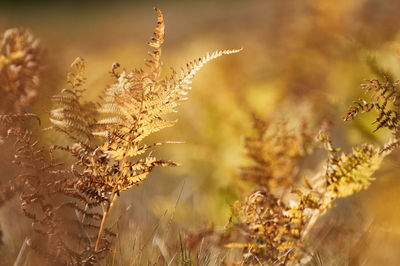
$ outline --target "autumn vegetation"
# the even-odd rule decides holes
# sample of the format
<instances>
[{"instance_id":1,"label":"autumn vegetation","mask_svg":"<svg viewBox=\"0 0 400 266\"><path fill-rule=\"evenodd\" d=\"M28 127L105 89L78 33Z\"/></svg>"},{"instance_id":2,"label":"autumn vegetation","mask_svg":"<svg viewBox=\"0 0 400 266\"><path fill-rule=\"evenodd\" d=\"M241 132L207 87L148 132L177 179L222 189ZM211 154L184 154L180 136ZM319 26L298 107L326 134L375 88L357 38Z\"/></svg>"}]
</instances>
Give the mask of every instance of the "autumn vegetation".
<instances>
[{"instance_id":1,"label":"autumn vegetation","mask_svg":"<svg viewBox=\"0 0 400 266\"><path fill-rule=\"evenodd\" d=\"M58 70L46 58L46 47L32 31L22 28L5 29L0 36L0 146L5 152L1 154L0 181L0 251L6 265L168 265L327 265L373 263L380 259L366 259L371 245L378 242L384 231L396 236L394 227L388 230L384 223L372 222L364 202L367 194L388 172L396 171L397 150L400 146L400 81L376 58L366 52L364 63L370 70L366 79L353 78L360 84L350 96L334 95L340 104L333 110L322 106L320 93L305 70L299 70L304 77L295 76L274 77L268 88L287 86L281 95L259 88L261 81L245 61L242 67L239 58L248 58L246 47L208 52L179 68L165 68L163 43L168 41L163 12L155 7L157 22L150 40L144 65L130 70L117 62L111 62L108 72L98 73L100 81L109 80L100 87L88 77L91 65L84 55L76 56L69 67L63 68L67 74L63 81L56 80ZM340 22L331 16L323 26L322 32L338 30ZM315 19L321 19L318 14L327 8L314 3ZM195 79L203 68L207 82ZM37 106L46 102L46 112L38 111ZM177 184L174 176L190 176ZM297 68L294 63L285 57L288 68ZM309 48L309 57L319 49ZM140 197L150 201L144 205ZM310 44L312 36L305 37ZM396 261L396 254L389 261Z\"/></svg>"}]
</instances>

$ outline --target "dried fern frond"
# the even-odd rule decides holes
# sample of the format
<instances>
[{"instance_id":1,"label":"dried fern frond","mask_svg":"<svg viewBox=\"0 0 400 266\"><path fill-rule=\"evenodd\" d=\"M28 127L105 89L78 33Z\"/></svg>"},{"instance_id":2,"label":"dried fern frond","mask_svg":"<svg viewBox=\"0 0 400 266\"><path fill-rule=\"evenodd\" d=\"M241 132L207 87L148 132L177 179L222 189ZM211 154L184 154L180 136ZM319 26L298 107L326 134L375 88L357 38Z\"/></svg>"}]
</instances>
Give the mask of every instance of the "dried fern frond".
<instances>
[{"instance_id":1,"label":"dried fern frond","mask_svg":"<svg viewBox=\"0 0 400 266\"><path fill-rule=\"evenodd\" d=\"M215 51L212 53L207 53L203 56L189 63L178 72L174 71L170 78L167 78L162 82L164 87L168 89L171 92L167 99L169 101L173 101L177 103L181 101L186 99L185 95L191 90L191 86L192 80L197 72L207 63L219 57L224 55L228 55L240 52L243 49L235 49L231 50L225 50Z\"/></svg>"},{"instance_id":2,"label":"dried fern frond","mask_svg":"<svg viewBox=\"0 0 400 266\"><path fill-rule=\"evenodd\" d=\"M39 47L39 41L34 37L30 31L22 29L13 28L5 31L0 37L0 91L3 96L0 103L1 108L0 113L5 113L14 112L19 113L27 111L32 104L37 94L37 90L39 86L39 77L41 54Z\"/></svg>"},{"instance_id":3,"label":"dried fern frond","mask_svg":"<svg viewBox=\"0 0 400 266\"><path fill-rule=\"evenodd\" d=\"M81 99L84 90L82 87L85 81L84 72L85 67L84 60L78 57L71 65L73 72L68 73L67 79L70 86L70 89L63 89L60 95L51 96L51 100L57 105L57 108L50 111L50 120L53 125L53 128L69 135L72 139L76 139L86 143L88 143L92 137L92 128L96 123L94 116L96 112L93 104L88 103L84 104Z\"/></svg>"},{"instance_id":4,"label":"dried fern frond","mask_svg":"<svg viewBox=\"0 0 400 266\"><path fill-rule=\"evenodd\" d=\"M392 81L385 76L383 83L378 80L368 80L368 83L360 86L371 96L369 101L361 99L353 104L345 116L345 121L352 120L359 114L369 112L373 109L375 109L378 115L376 119L373 123L376 127L375 131L381 128L387 128L392 131L395 135L399 128L399 114L398 109L400 102L398 86L400 81Z\"/></svg>"},{"instance_id":5,"label":"dried fern frond","mask_svg":"<svg viewBox=\"0 0 400 266\"><path fill-rule=\"evenodd\" d=\"M25 113L23 114L14 114L0 115L0 125L4 127L11 127L15 125L17 125L26 121L33 118L37 119L40 125L40 119L37 115L30 113Z\"/></svg>"},{"instance_id":6,"label":"dried fern frond","mask_svg":"<svg viewBox=\"0 0 400 266\"><path fill-rule=\"evenodd\" d=\"M179 74L174 71L172 75L166 78L162 78L161 47L164 41L164 19L160 10L156 8L157 16L157 26L153 32L154 36L148 44L152 49L149 53L150 59L146 61L146 69L135 69L129 72L125 70L118 72L119 63L113 63L111 73L115 80L114 84L108 86L98 102L88 103L83 103L82 98L84 82L84 61L78 57L71 66L76 70L68 75L68 82L71 88L63 90L60 95L52 97L57 107L50 111L50 120L53 128L68 136L72 143L67 146L54 145L53 149L65 151L71 154L75 159L73 166L74 186L83 197L87 199L90 204L96 203L102 207L102 217L94 250L98 252L107 247L102 243L108 243L104 236L108 216L121 192L141 184L155 167L176 166L175 162L158 159L151 154L151 150L163 144L157 143L150 145L143 143L146 137L167 127L173 126L177 121L165 119L166 115L176 111L176 107L183 101L195 74L208 62L221 56L238 52L240 50L230 50L218 51L207 55L187 65Z\"/></svg>"},{"instance_id":7,"label":"dried fern frond","mask_svg":"<svg viewBox=\"0 0 400 266\"><path fill-rule=\"evenodd\" d=\"M306 186L291 182L292 189L290 194L282 194L269 182L263 183L259 180L277 179L278 188L288 185L279 181L280 176L272 173L285 173L285 176L290 176L296 164L296 160L301 156L310 155L310 152L301 152L302 148L314 142L302 139L288 133L282 125L278 123L277 127L281 131L271 131L272 135L267 134L271 127L261 120L256 120L255 127L258 134L251 142L246 141L247 154L255 162L253 167L241 168L255 180L257 185L263 187L241 201L237 201L233 206L233 215L232 220L235 227L244 230L244 236L247 242L234 242L226 247L243 249L243 258L245 263L255 264L282 265L289 263L302 265L310 259L304 244L309 233L321 215L333 206L332 202L338 198L346 197L368 188L373 180L373 174L379 168L382 161L391 151L386 152L372 145L364 145L353 148L352 153L348 154L334 147L327 135L320 133L316 139L323 143L328 156L325 168L311 179L305 179Z\"/></svg>"},{"instance_id":8,"label":"dried fern frond","mask_svg":"<svg viewBox=\"0 0 400 266\"><path fill-rule=\"evenodd\" d=\"M105 199L98 195L94 197L90 194L81 191L80 180L74 177L73 170L66 170L61 163L56 162L52 157L52 153L41 147L32 135L31 131L19 127L15 127L9 130L9 138L15 137L16 149L13 162L18 166L18 173L10 182L13 189L19 188L22 213L32 221L32 229L35 234L31 234L29 241L29 247L36 252L31 256L39 256L43 265L84 265L87 261L96 262L103 258L110 245L110 241L105 238L101 239L101 248L98 253L94 251L95 244L103 215L92 210ZM111 232L104 230L108 237L116 236Z\"/></svg>"},{"instance_id":9,"label":"dried fern frond","mask_svg":"<svg viewBox=\"0 0 400 266\"><path fill-rule=\"evenodd\" d=\"M23 123L33 118L36 118L40 125L40 119L37 115L29 113L24 113L26 114L14 114L0 115L0 144L2 143L7 136L7 131L12 128L20 126Z\"/></svg>"},{"instance_id":10,"label":"dried fern frond","mask_svg":"<svg viewBox=\"0 0 400 266\"><path fill-rule=\"evenodd\" d=\"M366 144L359 147L354 147L351 154L347 154L344 152L339 155L335 155L331 154L327 167L326 175L327 181L327 191L332 192L331 196L335 195L335 197L346 197L368 188L374 179L372 176L375 171L379 168L383 159L387 156L389 152L381 152L381 148L377 148L370 144Z\"/></svg>"},{"instance_id":11,"label":"dried fern frond","mask_svg":"<svg viewBox=\"0 0 400 266\"><path fill-rule=\"evenodd\" d=\"M349 196L369 187L373 179L372 174L378 169L383 158L387 155L371 145L353 148L353 153L349 155L345 153L338 155L331 154L327 164L326 174L321 176L321 183L310 188L292 189L292 193L297 196L296 200L291 199L289 205L286 198L280 199L266 188L254 192L243 201L237 201L233 206L234 226L244 230L247 242L243 243L231 243L225 247L232 248L239 248L243 249L244 262L252 264L259 262L268 264L281 265L290 262L302 265L308 256L304 249L304 241L319 218L332 206L332 202L337 198Z\"/></svg>"},{"instance_id":12,"label":"dried fern frond","mask_svg":"<svg viewBox=\"0 0 400 266\"><path fill-rule=\"evenodd\" d=\"M158 79L161 73L162 63L160 59L161 57L161 47L164 41L165 36L164 29L165 31L165 26L162 13L158 8L155 8L158 17L157 20L157 26L153 32L154 36L148 44L150 46L154 48L154 50L149 52L151 59L147 60L146 59L146 64L149 68L149 73L153 74L152 75L152 80L154 80Z\"/></svg>"},{"instance_id":13,"label":"dried fern frond","mask_svg":"<svg viewBox=\"0 0 400 266\"><path fill-rule=\"evenodd\" d=\"M290 129L287 123L272 120L268 122L253 115L253 128L255 131L254 137L245 137L244 142L246 151L246 155L251 161L249 165L240 168L240 172L242 180L250 181L259 186L267 187L271 191L276 192L283 189L287 189L297 179L298 171L298 163L301 158L309 154L313 149L313 137L307 131L307 126L304 121L297 129Z\"/></svg>"},{"instance_id":14,"label":"dried fern frond","mask_svg":"<svg viewBox=\"0 0 400 266\"><path fill-rule=\"evenodd\" d=\"M300 236L299 229L295 227L287 213L289 209L283 202L276 198L266 190L258 190L253 193L244 200L235 202L233 209L234 214L239 223L240 228L248 235L248 243L231 243L225 246L228 248L240 248L244 250L243 258L245 263L252 264L263 263L279 265L287 260L289 250L296 246L296 243Z\"/></svg>"},{"instance_id":15,"label":"dried fern frond","mask_svg":"<svg viewBox=\"0 0 400 266\"><path fill-rule=\"evenodd\" d=\"M34 114L16 114L0 115L0 145L7 141L9 135L13 133L16 129L20 128L21 124L33 118L37 119L40 125L40 121L39 117ZM17 192L19 192L23 185L23 183L19 181L15 180L10 180L9 184L0 186L0 205L8 201L15 196Z\"/></svg>"}]
</instances>

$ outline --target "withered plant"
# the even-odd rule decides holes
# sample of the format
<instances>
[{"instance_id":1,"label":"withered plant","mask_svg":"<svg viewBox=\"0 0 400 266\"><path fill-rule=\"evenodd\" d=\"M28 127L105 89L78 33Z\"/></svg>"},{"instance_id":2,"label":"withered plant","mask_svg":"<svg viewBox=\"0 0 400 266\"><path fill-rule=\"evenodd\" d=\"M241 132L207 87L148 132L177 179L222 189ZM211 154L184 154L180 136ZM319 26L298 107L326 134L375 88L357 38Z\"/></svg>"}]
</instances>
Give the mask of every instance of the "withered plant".
<instances>
[{"instance_id":1,"label":"withered plant","mask_svg":"<svg viewBox=\"0 0 400 266\"><path fill-rule=\"evenodd\" d=\"M37 95L40 81L39 75L42 56L41 50L39 46L39 40L35 38L29 30L13 28L5 31L0 35L0 91L1 95L0 104L0 145L4 144L4 139L9 128L25 120L35 115L27 113L31 108ZM0 205L2 205L15 195L19 188L18 184L8 184L8 180L0 179ZM10 159L3 153L0 157L2 161ZM2 236L0 227L0 243Z\"/></svg>"},{"instance_id":2,"label":"withered plant","mask_svg":"<svg viewBox=\"0 0 400 266\"><path fill-rule=\"evenodd\" d=\"M0 113L22 113L28 111L37 95L37 91L39 87L39 80L40 62L42 54L39 45L39 40L35 38L29 30L13 28L5 31L0 37L0 91L2 94L0 101Z\"/></svg>"},{"instance_id":3,"label":"withered plant","mask_svg":"<svg viewBox=\"0 0 400 266\"><path fill-rule=\"evenodd\" d=\"M375 110L377 114L376 120L372 121L376 128L375 131L384 128L388 129L392 133L393 139L391 142L386 145L385 150L392 150L400 145L400 115L399 111L400 103L399 79L395 81L385 75L381 81L377 79L367 80L368 83L360 85L361 87L369 96L367 100L361 98L357 101L354 102L345 116L345 121L353 120L357 116L360 114L369 112Z\"/></svg>"},{"instance_id":4,"label":"withered plant","mask_svg":"<svg viewBox=\"0 0 400 266\"><path fill-rule=\"evenodd\" d=\"M247 136L244 140L244 144L246 152L246 157L250 160L249 164L240 168L240 175L242 179L263 187L268 187L273 190L281 190L280 193L284 192L298 179L299 169L298 165L300 159L311 153L314 147L313 138L308 132L306 120L303 120L299 128L295 130L291 130L287 122L274 120L274 122L270 122L253 115L253 126L255 133L251 136Z\"/></svg>"},{"instance_id":5,"label":"withered plant","mask_svg":"<svg viewBox=\"0 0 400 266\"><path fill-rule=\"evenodd\" d=\"M0 115L9 114L14 114L11 116L3 116L0 118L2 121L0 125L0 144L2 143L2 139L6 134L7 128L13 124L16 120L20 120L26 117L26 113L30 110L37 95L40 83L40 79L39 75L42 56L41 50L39 46L39 40L35 38L29 30L13 28L5 31L0 37L0 91L2 96L0 100ZM24 114L22 117L17 114Z\"/></svg>"},{"instance_id":6,"label":"withered plant","mask_svg":"<svg viewBox=\"0 0 400 266\"><path fill-rule=\"evenodd\" d=\"M30 236L28 243L36 253L43 256L48 264L79 265L91 264L102 259L110 251L111 239L115 234L107 228L108 218L121 192L140 185L155 167L176 166L175 162L156 158L152 152L156 147L170 142L147 144L144 139L152 134L175 124L177 120L168 120L165 116L173 112L185 100L194 76L208 62L223 55L236 53L240 50L226 50L213 52L189 63L179 71L173 71L170 75L162 76L161 47L164 41L164 20L160 10L156 9L158 19L153 38L148 44L151 48L145 69L119 70L119 63L112 64L111 75L116 82L107 87L98 102L84 102L83 95L85 91L84 62L83 58L77 58L71 65L73 71L69 73L67 79L69 86L51 98L56 107L50 111L51 128L46 129L60 132L68 138L69 145L53 145L50 149L40 148L29 130L19 126L8 129L8 137L16 139L15 163L19 166L19 174L12 181L23 183L25 187L21 195L23 213L32 221L34 235ZM56 156L59 151L70 154L73 161L70 167L57 161ZM11 115L1 120L13 119ZM96 212L99 205L102 212Z\"/></svg>"},{"instance_id":7,"label":"withered plant","mask_svg":"<svg viewBox=\"0 0 400 266\"><path fill-rule=\"evenodd\" d=\"M254 137L245 138L246 156L251 159L250 164L241 168L241 178L253 182L257 189L243 200L236 202L233 206L233 215L231 219L231 224L242 232L244 240L231 243L225 246L229 248L243 248L243 262L248 264L291 265L303 264L309 262L312 257L312 252L306 248L305 242L312 228L322 215L333 206L333 202L337 199L350 196L369 187L373 179L372 175L379 167L384 157L392 151L394 144L382 148L369 144L354 147L351 154L343 152L333 146L325 128L313 136L306 131L304 125L294 131L290 131L284 124L255 118L254 128L256 132ZM322 146L328 154L324 169L317 171L316 175L311 178L301 177L300 165L299 159L311 156L317 146ZM378 128L385 126L394 130L395 119L389 120L390 114L395 112L385 109L388 100L393 99L395 93L393 88L392 93L382 94L378 100L372 104L380 111L377 121L381 124ZM350 111L346 117L352 117L362 109L362 105L368 111L373 108L367 103L363 104L358 103Z\"/></svg>"}]
</instances>

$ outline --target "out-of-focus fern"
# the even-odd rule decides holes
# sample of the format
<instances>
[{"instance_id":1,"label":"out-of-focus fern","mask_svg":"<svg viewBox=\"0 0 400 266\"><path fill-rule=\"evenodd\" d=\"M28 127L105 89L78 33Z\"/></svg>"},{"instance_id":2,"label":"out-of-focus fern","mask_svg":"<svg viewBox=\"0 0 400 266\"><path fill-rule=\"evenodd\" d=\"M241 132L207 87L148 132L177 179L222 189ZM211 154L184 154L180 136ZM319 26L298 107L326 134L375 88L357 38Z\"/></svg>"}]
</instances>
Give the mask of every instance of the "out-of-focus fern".
<instances>
[{"instance_id":1,"label":"out-of-focus fern","mask_svg":"<svg viewBox=\"0 0 400 266\"><path fill-rule=\"evenodd\" d=\"M311 153L298 153L305 147L314 147L312 143L321 142L328 155L325 167L313 178L304 180L305 186L300 186L292 177L291 183L285 184L292 187L291 193L282 195L276 187L272 186L273 182L255 182L260 187L243 201L237 201L233 206L234 226L244 231L247 242L234 242L225 246L232 248L242 248L244 252L243 258L245 263L258 264L285 265L289 263L294 264L303 264L311 259L303 243L320 216L331 208L335 199L352 195L369 187L373 179L372 175L380 166L383 159L391 151L386 151L369 144L365 144L359 147L354 147L351 155L334 148L328 136L322 133L318 134L313 142L308 138L292 138L281 124L281 134L273 134L266 138L266 127L259 127L266 124L259 121L255 126L261 128L259 136L251 145L246 146L256 168L265 170L253 171L258 173L256 180L268 180L272 178L279 180L277 175L262 175L266 169L270 172L279 172L282 167L288 176L298 167L296 160L300 155L305 156ZM264 159L264 153L272 158L283 157L274 160L291 163L273 165L272 161ZM304 135L300 129L298 136ZM286 136L288 140L282 140L281 138ZM298 152L290 153L291 149ZM277 184L285 186L282 182ZM284 152L274 152L282 150Z\"/></svg>"},{"instance_id":2,"label":"out-of-focus fern","mask_svg":"<svg viewBox=\"0 0 400 266\"><path fill-rule=\"evenodd\" d=\"M93 117L95 110L95 106L91 103L82 104L81 96L84 91L82 87L85 81L84 74L85 65L82 58L77 58L71 65L73 72L69 73L67 78L70 88L62 90L61 94L50 97L59 107L50 111L50 120L53 125L53 128L66 134L73 140L79 140L80 142L87 143L93 138L91 128L95 125L96 121Z\"/></svg>"},{"instance_id":3,"label":"out-of-focus fern","mask_svg":"<svg viewBox=\"0 0 400 266\"><path fill-rule=\"evenodd\" d=\"M36 97L39 84L39 77L40 63L42 55L39 45L39 41L32 34L29 30L13 28L5 31L0 37L0 92L2 96L0 100L0 145L3 141L2 140L7 134L7 129L15 125L19 124L22 120L26 120L30 114L23 114L31 108Z\"/></svg>"},{"instance_id":4,"label":"out-of-focus fern","mask_svg":"<svg viewBox=\"0 0 400 266\"><path fill-rule=\"evenodd\" d=\"M71 177L71 170L64 169L63 164L54 160L49 152L38 144L30 131L17 126L9 131L9 137L15 137L17 146L14 163L19 167L19 174L12 180L12 184L23 186L20 195L22 213L32 221L33 234L28 237L27 244L35 253L41 257L41 264L48 265L88 265L104 257L109 249L110 241L102 239L102 249L95 253L91 245L96 239L96 231L100 230L98 224L101 219L101 214L92 211L93 207L98 205L79 191L77 181ZM31 256L30 260L34 261L36 256ZM80 215L86 218L80 220ZM110 235L115 235L109 232Z\"/></svg>"},{"instance_id":5,"label":"out-of-focus fern","mask_svg":"<svg viewBox=\"0 0 400 266\"><path fill-rule=\"evenodd\" d=\"M375 109L378 115L376 119L373 123L377 125L375 130L382 128L387 128L396 134L399 130L399 117L398 108L400 104L398 85L400 81L392 81L385 76L383 82L376 79L372 80L368 80L368 83L361 86L366 92L372 94L369 101L362 99L354 103L346 114L345 121L354 119L359 113L365 113Z\"/></svg>"},{"instance_id":6,"label":"out-of-focus fern","mask_svg":"<svg viewBox=\"0 0 400 266\"><path fill-rule=\"evenodd\" d=\"M275 263L285 261L285 254L293 248L297 240L300 236L298 230L291 221L291 217L286 213L290 210L284 203L270 193L266 188L262 190L258 190L246 197L244 201L236 201L233 207L234 214L239 220L238 226L247 234L247 243L231 243L225 246L231 248L240 248L244 249L244 253L243 257L245 263L257 264L257 262L266 263Z\"/></svg>"},{"instance_id":7,"label":"out-of-focus fern","mask_svg":"<svg viewBox=\"0 0 400 266\"><path fill-rule=\"evenodd\" d=\"M2 95L0 102L0 113L20 113L28 111L37 95L37 90L39 87L39 80L40 62L42 55L39 46L39 41L34 37L30 31L23 29L12 28L5 31L0 37L0 91Z\"/></svg>"},{"instance_id":8,"label":"out-of-focus fern","mask_svg":"<svg viewBox=\"0 0 400 266\"><path fill-rule=\"evenodd\" d=\"M304 120L299 127L291 130L286 122L268 121L268 122L253 115L253 128L255 132L254 136L244 138L244 143L246 150L246 157L250 158L250 163L240 169L241 178L246 181L250 181L257 185L268 187L271 191L282 190L287 190L297 178L298 172L298 163L301 158L308 155L313 149L314 143L313 139L307 129L307 125Z\"/></svg>"},{"instance_id":9,"label":"out-of-focus fern","mask_svg":"<svg viewBox=\"0 0 400 266\"><path fill-rule=\"evenodd\" d=\"M327 182L327 191L330 191L335 197L346 197L362 190L367 189L373 180L372 176L375 171L379 169L381 162L388 153L386 152L381 152L381 148L377 148L370 144L365 144L359 147L354 147L351 154L343 152L339 155L331 154L328 162L326 174Z\"/></svg>"},{"instance_id":10,"label":"out-of-focus fern","mask_svg":"<svg viewBox=\"0 0 400 266\"><path fill-rule=\"evenodd\" d=\"M368 81L369 83L361 85L371 96L369 101L362 99L360 99L351 106L344 119L346 121L354 119L359 114L369 112L374 109L377 113L377 117L373 123L376 127L375 131L381 128L386 128L390 130L394 138L391 142L387 143L383 150L384 151L390 151L400 146L400 115L399 111L400 101L400 91L398 87L400 82L400 80L392 81L392 79L385 76L383 82L376 79Z\"/></svg>"}]
</instances>

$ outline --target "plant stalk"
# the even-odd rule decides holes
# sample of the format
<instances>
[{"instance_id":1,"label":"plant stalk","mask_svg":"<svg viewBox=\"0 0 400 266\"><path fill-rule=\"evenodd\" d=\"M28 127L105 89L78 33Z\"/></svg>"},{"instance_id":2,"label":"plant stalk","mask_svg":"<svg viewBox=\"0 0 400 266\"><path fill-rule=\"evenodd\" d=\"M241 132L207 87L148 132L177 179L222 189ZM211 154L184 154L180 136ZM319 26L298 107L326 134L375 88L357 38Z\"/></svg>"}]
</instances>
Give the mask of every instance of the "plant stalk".
<instances>
[{"instance_id":1,"label":"plant stalk","mask_svg":"<svg viewBox=\"0 0 400 266\"><path fill-rule=\"evenodd\" d=\"M112 193L111 197L111 201L109 205L107 206L106 207L104 202L102 205L103 211L103 216L100 227L98 235L96 242L95 248L95 252L98 252L102 235L103 235L105 229L105 225L110 212L117 198L117 194L116 193Z\"/></svg>"}]
</instances>

